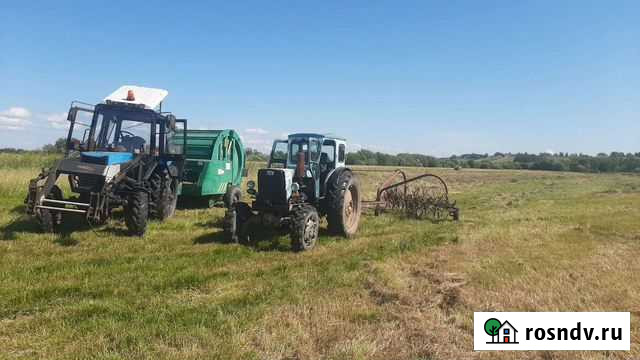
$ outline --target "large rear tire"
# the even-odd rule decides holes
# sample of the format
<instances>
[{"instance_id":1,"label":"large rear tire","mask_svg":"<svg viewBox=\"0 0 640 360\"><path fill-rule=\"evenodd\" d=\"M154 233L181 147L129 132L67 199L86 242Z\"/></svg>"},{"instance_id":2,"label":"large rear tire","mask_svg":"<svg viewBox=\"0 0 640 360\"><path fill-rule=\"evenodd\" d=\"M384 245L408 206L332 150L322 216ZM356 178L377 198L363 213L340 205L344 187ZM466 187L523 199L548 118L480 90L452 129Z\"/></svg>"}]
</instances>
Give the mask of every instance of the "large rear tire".
<instances>
[{"instance_id":1,"label":"large rear tire","mask_svg":"<svg viewBox=\"0 0 640 360\"><path fill-rule=\"evenodd\" d=\"M350 171L344 171L338 175L337 181L333 181L328 184L327 194L328 198L327 208L327 218L329 230L332 233L341 235L347 237L353 236L357 231L361 214L361 192L360 183L358 177Z\"/></svg>"},{"instance_id":2,"label":"large rear tire","mask_svg":"<svg viewBox=\"0 0 640 360\"><path fill-rule=\"evenodd\" d=\"M144 191L138 190L129 195L127 203L124 209L125 221L127 227L132 235L143 236L146 231L149 214L149 195Z\"/></svg>"},{"instance_id":3,"label":"large rear tire","mask_svg":"<svg viewBox=\"0 0 640 360\"><path fill-rule=\"evenodd\" d=\"M311 250L317 242L319 230L319 216L317 211L313 206L307 205L302 205L292 211L291 217L290 234L292 249L297 252Z\"/></svg>"},{"instance_id":4,"label":"large rear tire","mask_svg":"<svg viewBox=\"0 0 640 360\"><path fill-rule=\"evenodd\" d=\"M37 217L41 227L44 232L49 233L53 233L57 231L63 220L63 216L62 212L48 209L39 208L37 211ZM52 189L47 197L54 200L63 200L63 194L61 189L57 185L53 185ZM58 207L64 207L63 205L57 204L51 204L46 203L47 206Z\"/></svg>"}]
</instances>

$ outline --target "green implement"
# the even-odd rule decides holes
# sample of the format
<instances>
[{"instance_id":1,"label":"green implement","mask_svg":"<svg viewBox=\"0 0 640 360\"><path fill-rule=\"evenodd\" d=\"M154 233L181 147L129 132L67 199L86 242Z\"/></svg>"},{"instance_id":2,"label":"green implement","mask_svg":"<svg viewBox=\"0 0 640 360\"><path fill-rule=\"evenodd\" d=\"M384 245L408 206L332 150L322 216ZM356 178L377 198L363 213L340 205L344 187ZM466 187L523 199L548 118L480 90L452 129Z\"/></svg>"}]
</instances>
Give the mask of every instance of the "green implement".
<instances>
[{"instance_id":1,"label":"green implement","mask_svg":"<svg viewBox=\"0 0 640 360\"><path fill-rule=\"evenodd\" d=\"M201 200L210 207L222 203L224 195L232 187L240 186L243 176L246 176L245 159L245 151L240 137L235 130L187 130L186 135L186 162L184 168L182 187L178 194L184 199ZM171 141L176 146L182 146L185 132L177 132Z\"/></svg>"}]
</instances>

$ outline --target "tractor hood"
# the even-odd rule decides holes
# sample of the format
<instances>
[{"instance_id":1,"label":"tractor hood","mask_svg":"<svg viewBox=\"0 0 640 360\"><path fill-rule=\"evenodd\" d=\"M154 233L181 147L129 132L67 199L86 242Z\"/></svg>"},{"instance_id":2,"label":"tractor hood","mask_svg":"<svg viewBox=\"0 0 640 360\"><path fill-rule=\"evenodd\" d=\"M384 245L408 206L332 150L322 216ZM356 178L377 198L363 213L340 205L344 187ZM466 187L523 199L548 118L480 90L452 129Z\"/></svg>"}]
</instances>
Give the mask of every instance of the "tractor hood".
<instances>
[{"instance_id":1,"label":"tractor hood","mask_svg":"<svg viewBox=\"0 0 640 360\"><path fill-rule=\"evenodd\" d=\"M292 181L294 173L294 170L290 169L274 168L258 169L258 192L257 201L265 206L280 205L287 205L288 201L292 194Z\"/></svg>"},{"instance_id":2,"label":"tractor hood","mask_svg":"<svg viewBox=\"0 0 640 360\"><path fill-rule=\"evenodd\" d=\"M134 159L134 154L126 152L81 152L81 161L87 163L103 165L112 165L126 163Z\"/></svg>"}]
</instances>

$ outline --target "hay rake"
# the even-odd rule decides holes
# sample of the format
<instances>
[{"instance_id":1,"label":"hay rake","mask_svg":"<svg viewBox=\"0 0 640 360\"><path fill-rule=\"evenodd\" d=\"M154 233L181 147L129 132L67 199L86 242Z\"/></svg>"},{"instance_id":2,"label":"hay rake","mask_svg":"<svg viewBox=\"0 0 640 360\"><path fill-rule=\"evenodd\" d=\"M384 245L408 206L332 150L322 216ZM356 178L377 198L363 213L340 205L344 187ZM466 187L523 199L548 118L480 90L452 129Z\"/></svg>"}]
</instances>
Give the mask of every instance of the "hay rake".
<instances>
[{"instance_id":1,"label":"hay rake","mask_svg":"<svg viewBox=\"0 0 640 360\"><path fill-rule=\"evenodd\" d=\"M397 169L378 187L375 201L363 201L363 207L368 208L374 208L376 216L386 211L395 211L416 219L429 219L433 221L442 221L449 217L457 221L459 217L459 209L454 201L449 201L447 184L441 177L428 173L409 178L403 170Z\"/></svg>"}]
</instances>

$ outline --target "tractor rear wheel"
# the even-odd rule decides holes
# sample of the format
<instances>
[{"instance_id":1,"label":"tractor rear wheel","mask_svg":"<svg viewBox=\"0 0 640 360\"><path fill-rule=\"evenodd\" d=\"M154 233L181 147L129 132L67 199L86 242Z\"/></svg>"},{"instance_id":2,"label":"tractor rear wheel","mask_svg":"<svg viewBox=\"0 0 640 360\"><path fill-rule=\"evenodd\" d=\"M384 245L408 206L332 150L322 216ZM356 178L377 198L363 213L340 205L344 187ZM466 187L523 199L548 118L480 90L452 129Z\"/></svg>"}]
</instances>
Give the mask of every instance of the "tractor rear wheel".
<instances>
[{"instance_id":1,"label":"tractor rear wheel","mask_svg":"<svg viewBox=\"0 0 640 360\"><path fill-rule=\"evenodd\" d=\"M153 173L151 180L152 190L151 194L152 202L150 210L152 217L161 221L162 221L173 216L175 212L178 197L177 194L177 181L169 176L169 174L166 170L160 173Z\"/></svg>"},{"instance_id":2,"label":"tractor rear wheel","mask_svg":"<svg viewBox=\"0 0 640 360\"><path fill-rule=\"evenodd\" d=\"M38 215L37 217L41 227L44 232L51 233L55 232L62 223L63 217L62 212L48 209L44 209L40 208L38 211ZM63 195L62 191L57 185L53 185L47 198L55 200L63 200ZM47 204L47 206L58 207L65 207L60 204L52 204L54 205Z\"/></svg>"},{"instance_id":3,"label":"tractor rear wheel","mask_svg":"<svg viewBox=\"0 0 640 360\"><path fill-rule=\"evenodd\" d=\"M130 194L126 205L124 209L125 222L128 229L133 235L143 236L146 231L149 214L149 196L145 191L137 190Z\"/></svg>"},{"instance_id":4,"label":"tractor rear wheel","mask_svg":"<svg viewBox=\"0 0 640 360\"><path fill-rule=\"evenodd\" d=\"M319 230L319 216L317 211L313 206L307 205L302 205L292 211L290 229L290 236L293 250L297 252L309 250L313 248L317 242Z\"/></svg>"},{"instance_id":5,"label":"tractor rear wheel","mask_svg":"<svg viewBox=\"0 0 640 360\"><path fill-rule=\"evenodd\" d=\"M343 171L335 182L330 182L327 191L328 202L327 219L330 232L347 237L353 236L357 232L361 211L361 191L359 179L356 175L349 171Z\"/></svg>"}]
</instances>

